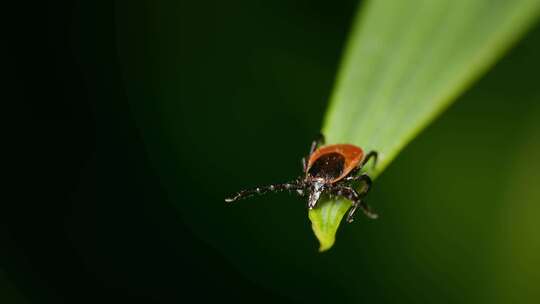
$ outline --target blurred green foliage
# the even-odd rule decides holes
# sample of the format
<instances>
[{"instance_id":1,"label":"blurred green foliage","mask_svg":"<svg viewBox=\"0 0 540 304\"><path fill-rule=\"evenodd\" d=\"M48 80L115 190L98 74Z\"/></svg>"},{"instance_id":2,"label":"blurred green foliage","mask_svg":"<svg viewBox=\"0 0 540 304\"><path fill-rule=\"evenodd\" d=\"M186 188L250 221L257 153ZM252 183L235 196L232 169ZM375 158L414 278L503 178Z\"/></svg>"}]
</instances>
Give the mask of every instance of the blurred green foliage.
<instances>
[{"instance_id":1,"label":"blurred green foliage","mask_svg":"<svg viewBox=\"0 0 540 304\"><path fill-rule=\"evenodd\" d=\"M449 303L536 303L540 295L535 285L540 275L538 244L539 222L534 219L540 212L537 169L540 164L538 127L540 92L536 75L540 67L540 28L536 27L484 77L461 97L452 108L408 145L378 179L369 199L381 216L377 221L358 220L340 230L338 245L329 252L319 255L305 212L305 202L285 194L262 197L240 202L232 207L224 205L223 198L232 191L249 186L287 180L300 174L300 160L320 125L356 4L353 0L330 6L326 1L283 1L191 2L161 1L148 6L153 22L141 24L136 13L123 7L117 8L118 48L126 83L126 91L152 159L172 203L195 234L218 251L245 276L260 286L298 302L342 302L413 303L426 302Z\"/></svg>"},{"instance_id":2,"label":"blurred green foliage","mask_svg":"<svg viewBox=\"0 0 540 304\"><path fill-rule=\"evenodd\" d=\"M368 151L377 151L379 156L376 170L367 169L373 179L389 164L402 148L445 109L513 44L518 40L540 14L540 2L535 0L510 1L495 3L490 0L467 0L431 1L369 1L360 10L351 32L325 121L323 131L329 143L352 143ZM321 244L320 250L327 250L333 245L336 231L350 203L347 199L320 202L320 207L309 212L313 225L313 229Z\"/></svg>"}]
</instances>

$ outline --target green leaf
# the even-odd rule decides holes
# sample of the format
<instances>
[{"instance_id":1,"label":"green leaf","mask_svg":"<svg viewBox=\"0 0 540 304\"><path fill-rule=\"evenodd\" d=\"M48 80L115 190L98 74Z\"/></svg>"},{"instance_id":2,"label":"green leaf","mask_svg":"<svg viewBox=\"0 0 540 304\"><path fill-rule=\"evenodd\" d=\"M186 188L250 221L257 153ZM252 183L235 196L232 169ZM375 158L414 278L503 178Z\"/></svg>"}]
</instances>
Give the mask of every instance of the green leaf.
<instances>
[{"instance_id":1,"label":"green leaf","mask_svg":"<svg viewBox=\"0 0 540 304\"><path fill-rule=\"evenodd\" d=\"M346 200L329 200L327 199L319 203L319 207L316 208L309 211L309 217L312 223L312 228L320 243L319 251L325 251L331 248L335 241L335 235L341 221L347 211L351 205L351 202Z\"/></svg>"},{"instance_id":2,"label":"green leaf","mask_svg":"<svg viewBox=\"0 0 540 304\"><path fill-rule=\"evenodd\" d=\"M360 146L366 151L374 150L379 152L379 161L376 169L368 172L374 179L394 159L401 149L442 112L469 86L503 55L535 21L540 16L540 0L440 0L428 1L416 0L402 1L381 0L369 1L361 9L354 23L322 130L328 143L350 143ZM320 251L328 250L333 244L338 227L350 203L345 201L320 202L317 208L308 212L314 231L321 244ZM358 211L357 219L368 220Z\"/></svg>"}]
</instances>

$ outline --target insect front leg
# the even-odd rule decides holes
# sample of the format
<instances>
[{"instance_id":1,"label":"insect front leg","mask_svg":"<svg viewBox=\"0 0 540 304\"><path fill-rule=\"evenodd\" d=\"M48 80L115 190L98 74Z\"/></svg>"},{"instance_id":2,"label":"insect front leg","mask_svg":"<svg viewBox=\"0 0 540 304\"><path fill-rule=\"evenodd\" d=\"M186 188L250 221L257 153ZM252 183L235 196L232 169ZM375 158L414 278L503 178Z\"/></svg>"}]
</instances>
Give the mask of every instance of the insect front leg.
<instances>
[{"instance_id":1,"label":"insect front leg","mask_svg":"<svg viewBox=\"0 0 540 304\"><path fill-rule=\"evenodd\" d=\"M303 197L304 193L303 190L303 186L296 181L288 183L275 184L253 188L251 189L241 190L231 197L225 199L225 202L230 203L242 199L255 195L262 195L270 192L289 191L294 191Z\"/></svg>"}]
</instances>

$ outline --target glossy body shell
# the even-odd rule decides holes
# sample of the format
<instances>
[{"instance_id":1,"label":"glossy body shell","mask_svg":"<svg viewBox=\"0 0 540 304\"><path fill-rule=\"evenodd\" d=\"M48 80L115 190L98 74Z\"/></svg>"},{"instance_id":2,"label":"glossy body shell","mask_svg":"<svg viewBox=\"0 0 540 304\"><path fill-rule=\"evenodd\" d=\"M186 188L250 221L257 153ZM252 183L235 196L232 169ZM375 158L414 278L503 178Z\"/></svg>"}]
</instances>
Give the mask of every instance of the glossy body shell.
<instances>
[{"instance_id":1,"label":"glossy body shell","mask_svg":"<svg viewBox=\"0 0 540 304\"><path fill-rule=\"evenodd\" d=\"M349 144L336 144L321 147L312 153L308 161L307 168L307 178L319 179L323 179L325 183L334 183L344 178L363 161L365 156L363 150L359 147Z\"/></svg>"}]
</instances>

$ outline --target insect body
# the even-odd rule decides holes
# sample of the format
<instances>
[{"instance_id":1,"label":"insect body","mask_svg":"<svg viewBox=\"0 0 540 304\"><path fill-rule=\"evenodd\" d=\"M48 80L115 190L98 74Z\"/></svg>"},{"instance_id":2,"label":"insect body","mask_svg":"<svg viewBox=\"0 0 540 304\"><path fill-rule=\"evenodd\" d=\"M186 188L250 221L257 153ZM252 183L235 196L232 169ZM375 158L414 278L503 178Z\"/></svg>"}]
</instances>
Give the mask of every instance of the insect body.
<instances>
[{"instance_id":1,"label":"insect body","mask_svg":"<svg viewBox=\"0 0 540 304\"><path fill-rule=\"evenodd\" d=\"M329 194L330 196L343 197L353 201L347 217L347 222L352 222L355 211L358 207L370 218L377 219L377 214L373 213L365 202L365 198L372 185L372 179L366 174L361 172L362 168L372 157L375 165L377 158L377 152L373 151L365 154L361 148L348 144L338 144L319 147L325 142L322 134L317 140L313 141L307 161L302 158L303 174L292 182L270 185L247 190L242 190L230 198L226 198L225 202L231 202L254 195L287 190L293 191L302 196L308 196L307 208L311 209L315 208L319 199L322 194ZM359 193L352 186L356 183L364 184Z\"/></svg>"}]
</instances>

